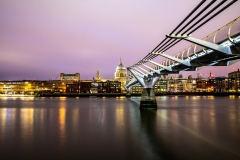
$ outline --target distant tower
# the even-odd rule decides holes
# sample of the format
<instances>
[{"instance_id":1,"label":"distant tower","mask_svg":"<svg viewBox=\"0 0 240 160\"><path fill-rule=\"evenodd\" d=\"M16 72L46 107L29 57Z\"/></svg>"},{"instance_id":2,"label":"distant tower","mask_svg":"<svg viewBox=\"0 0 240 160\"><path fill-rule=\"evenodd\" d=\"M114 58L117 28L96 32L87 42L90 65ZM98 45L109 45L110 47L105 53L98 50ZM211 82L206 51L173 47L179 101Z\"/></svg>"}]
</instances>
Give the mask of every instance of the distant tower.
<instances>
[{"instance_id":1,"label":"distant tower","mask_svg":"<svg viewBox=\"0 0 240 160\"><path fill-rule=\"evenodd\" d=\"M197 73L197 78L199 79L203 78L202 77L201 73Z\"/></svg>"},{"instance_id":2,"label":"distant tower","mask_svg":"<svg viewBox=\"0 0 240 160\"><path fill-rule=\"evenodd\" d=\"M210 70L210 74L209 78L213 78L213 74L212 76L211 72Z\"/></svg>"},{"instance_id":3,"label":"distant tower","mask_svg":"<svg viewBox=\"0 0 240 160\"><path fill-rule=\"evenodd\" d=\"M100 72L98 71L97 70L96 77L95 79L98 80L102 79L100 77Z\"/></svg>"}]
</instances>

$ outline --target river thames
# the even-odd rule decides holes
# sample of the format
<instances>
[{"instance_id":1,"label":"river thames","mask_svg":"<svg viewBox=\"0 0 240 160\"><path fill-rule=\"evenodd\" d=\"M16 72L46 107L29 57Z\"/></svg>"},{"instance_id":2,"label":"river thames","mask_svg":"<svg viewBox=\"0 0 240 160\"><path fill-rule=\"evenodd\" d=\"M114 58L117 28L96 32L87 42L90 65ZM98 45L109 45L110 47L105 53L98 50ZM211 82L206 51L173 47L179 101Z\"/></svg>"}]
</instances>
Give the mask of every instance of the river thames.
<instances>
[{"instance_id":1,"label":"river thames","mask_svg":"<svg viewBox=\"0 0 240 160\"><path fill-rule=\"evenodd\" d=\"M147 160L154 159L200 159L240 159L240 96L157 96L158 110L140 110L139 105L140 97L127 98L123 97L72 98L60 97L18 98L10 97L0 98L0 159L68 159L81 159L85 160L100 159L124 160L129 159Z\"/></svg>"}]
</instances>

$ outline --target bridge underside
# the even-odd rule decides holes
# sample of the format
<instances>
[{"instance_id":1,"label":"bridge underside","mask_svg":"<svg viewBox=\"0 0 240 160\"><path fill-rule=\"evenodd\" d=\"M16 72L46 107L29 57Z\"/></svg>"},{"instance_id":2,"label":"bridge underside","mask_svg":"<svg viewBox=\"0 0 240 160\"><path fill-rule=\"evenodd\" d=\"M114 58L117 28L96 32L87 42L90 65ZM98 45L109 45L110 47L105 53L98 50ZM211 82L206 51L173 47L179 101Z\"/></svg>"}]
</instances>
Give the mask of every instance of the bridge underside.
<instances>
[{"instance_id":1,"label":"bridge underside","mask_svg":"<svg viewBox=\"0 0 240 160\"><path fill-rule=\"evenodd\" d=\"M234 54L227 54L215 51L211 51L211 53L207 53L202 52L202 54L199 53L190 57L190 66L187 66L183 64L179 63L174 63L176 64L171 66L172 70L171 71L164 69L166 70L161 70L161 75L175 74L179 74L179 72L184 71L196 71L205 66L228 66L237 62L240 61L240 43L238 43L233 46L230 47L233 53Z\"/></svg>"}]
</instances>

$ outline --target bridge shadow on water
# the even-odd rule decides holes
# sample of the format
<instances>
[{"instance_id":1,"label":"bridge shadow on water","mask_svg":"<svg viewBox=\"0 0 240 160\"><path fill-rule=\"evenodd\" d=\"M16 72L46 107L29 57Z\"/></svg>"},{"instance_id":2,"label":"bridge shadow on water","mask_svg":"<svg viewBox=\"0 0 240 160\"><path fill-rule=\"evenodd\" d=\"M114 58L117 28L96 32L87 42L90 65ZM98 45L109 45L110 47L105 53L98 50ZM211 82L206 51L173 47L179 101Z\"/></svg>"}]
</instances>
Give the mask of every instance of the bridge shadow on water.
<instances>
[{"instance_id":1,"label":"bridge shadow on water","mask_svg":"<svg viewBox=\"0 0 240 160\"><path fill-rule=\"evenodd\" d=\"M158 127L156 122L157 120L157 114L158 110L156 109L139 109L139 107L140 103L138 101L131 99L129 99L130 103L134 106L130 106L132 107L136 110L139 115L139 117L138 121L140 122L138 127L139 127L140 134L139 138L142 151L143 152L146 159L154 159L159 160L172 159L176 159L168 148L167 141L161 137L158 132Z\"/></svg>"},{"instance_id":2,"label":"bridge shadow on water","mask_svg":"<svg viewBox=\"0 0 240 160\"><path fill-rule=\"evenodd\" d=\"M156 123L157 119L157 110L155 109L142 109L144 110L139 110L140 114L141 128L142 133L145 137L146 142L147 140L148 146L146 149L149 154L149 157L152 159L174 159L173 154L166 148L168 148L165 140L161 139L161 137L162 136L158 135L157 130L158 127Z\"/></svg>"}]
</instances>

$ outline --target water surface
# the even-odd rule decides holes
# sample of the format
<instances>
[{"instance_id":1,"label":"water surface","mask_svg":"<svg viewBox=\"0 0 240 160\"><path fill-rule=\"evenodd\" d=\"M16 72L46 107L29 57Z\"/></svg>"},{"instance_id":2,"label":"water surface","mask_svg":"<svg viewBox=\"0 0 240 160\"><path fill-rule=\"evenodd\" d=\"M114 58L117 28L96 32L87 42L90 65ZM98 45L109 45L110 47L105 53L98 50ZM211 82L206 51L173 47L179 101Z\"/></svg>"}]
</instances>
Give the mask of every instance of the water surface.
<instances>
[{"instance_id":1,"label":"water surface","mask_svg":"<svg viewBox=\"0 0 240 160\"><path fill-rule=\"evenodd\" d=\"M101 98L73 98L59 97L51 98L47 97L33 98L0 98L0 159L117 159L121 160L130 159L146 160L151 159L240 159L240 96L228 96L224 97L204 96L163 96L157 98L158 110L139 110L139 105L140 97L124 98L126 97L109 98L105 97Z\"/></svg>"}]
</instances>

